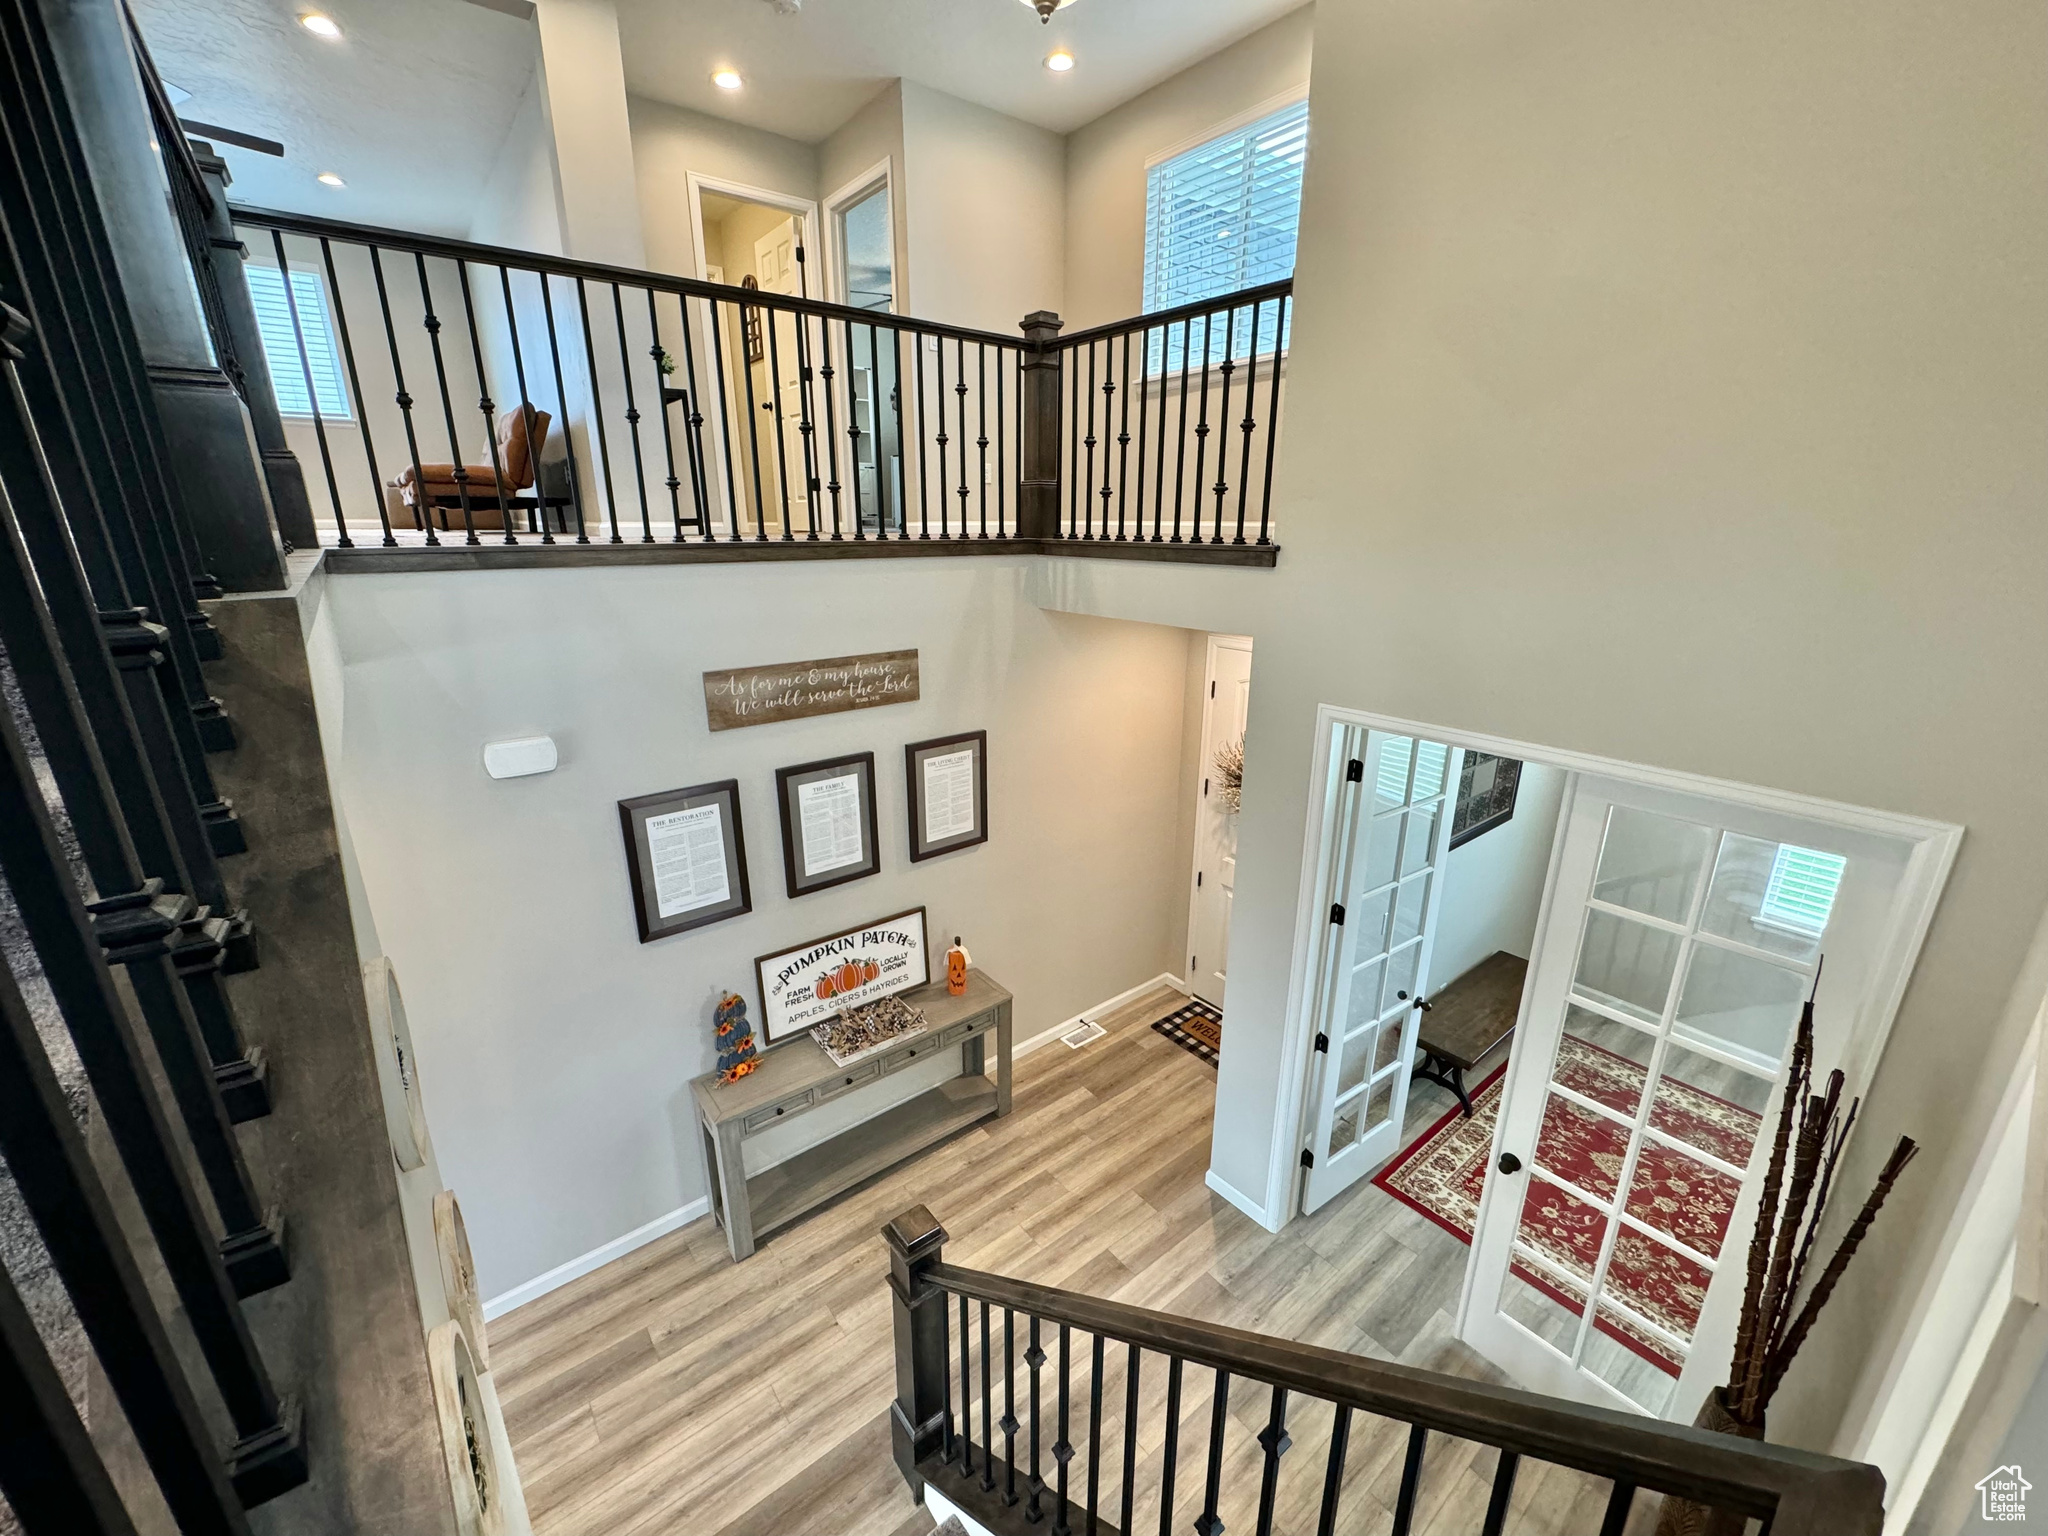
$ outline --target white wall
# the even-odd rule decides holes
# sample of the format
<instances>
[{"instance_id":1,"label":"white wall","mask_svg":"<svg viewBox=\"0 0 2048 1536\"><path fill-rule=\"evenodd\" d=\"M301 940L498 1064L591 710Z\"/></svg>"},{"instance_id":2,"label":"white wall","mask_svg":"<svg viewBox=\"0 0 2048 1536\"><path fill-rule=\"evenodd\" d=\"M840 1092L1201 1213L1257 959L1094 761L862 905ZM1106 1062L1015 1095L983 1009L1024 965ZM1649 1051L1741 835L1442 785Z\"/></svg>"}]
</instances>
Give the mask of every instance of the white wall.
<instances>
[{"instance_id":1,"label":"white wall","mask_svg":"<svg viewBox=\"0 0 2048 1536\"><path fill-rule=\"evenodd\" d=\"M1106 323L1142 312L1147 160L1161 152L1196 139L1276 97L1305 88L1309 78L1315 11L1306 5L1154 87L1067 136L1065 188L1067 236L1064 263L1064 317L1070 330Z\"/></svg>"},{"instance_id":2,"label":"white wall","mask_svg":"<svg viewBox=\"0 0 2048 1536\"><path fill-rule=\"evenodd\" d=\"M472 241L553 255L563 254L561 213L553 142L547 130L543 80L537 66L501 145L473 216L468 236Z\"/></svg>"},{"instance_id":3,"label":"white wall","mask_svg":"<svg viewBox=\"0 0 2048 1536\"><path fill-rule=\"evenodd\" d=\"M809 201L818 196L818 150L815 146L638 96L629 98L633 156L648 266L654 271L699 278L692 238L687 176L690 171Z\"/></svg>"},{"instance_id":4,"label":"white wall","mask_svg":"<svg viewBox=\"0 0 2048 1536\"><path fill-rule=\"evenodd\" d=\"M892 81L819 146L818 196L822 202L886 159L891 172L891 211L894 234L894 307L898 313L916 313L910 306L908 283L908 223L905 199L903 98L900 81Z\"/></svg>"},{"instance_id":5,"label":"white wall","mask_svg":"<svg viewBox=\"0 0 2048 1536\"><path fill-rule=\"evenodd\" d=\"M1915 1283L1956 1183L1974 1081L2018 1050L2005 1006L2048 895L2048 805L2030 782L2048 738L2037 658L2048 653L2048 519L2048 293L2037 279L2048 260L2048 11L2012 0L1938 14L1901 0L1651 10L1603 0L1547 7L1381 0L1319 9L1292 373L1278 484L1285 529L1278 570L1257 574L1078 560L1049 563L1034 588L1060 607L1255 635L1257 646L1232 957L1233 1028L1225 1042L1212 1170L1235 1188L1267 1192L1282 1088L1277 1046L1286 1010L1316 705L1327 702L1962 823L1969 831L1875 1077L1841 1178L1862 1189L1899 1133L1924 1145L1772 1409L1773 1438L1827 1445L1866 1354L1888 1348L1892 1304Z\"/></svg>"},{"instance_id":6,"label":"white wall","mask_svg":"<svg viewBox=\"0 0 2048 1536\"><path fill-rule=\"evenodd\" d=\"M327 596L347 685L339 780L377 930L403 976L441 1169L462 1200L485 1294L499 1294L701 1197L706 1190L687 1082L714 1065L709 1004L723 987L755 995L753 957L885 912L926 904L933 938L961 933L980 964L1017 994L1016 1030L1027 1037L1168 968L1182 880L1174 862L1187 643L1178 631L1046 613L1020 600L1021 560L983 559L336 577ZM622 798L728 777L740 780L753 914L642 947L637 941L616 805ZM922 652L920 702L709 735L701 696L701 669L913 646ZM876 753L882 874L793 901L784 894L773 769L857 749ZM905 850L903 745L974 727L990 732L990 843L913 867ZM547 776L495 783L480 767L484 741L546 732L557 739L562 766Z\"/></svg>"},{"instance_id":7,"label":"white wall","mask_svg":"<svg viewBox=\"0 0 2048 1536\"><path fill-rule=\"evenodd\" d=\"M541 51L540 77L548 129L556 149L565 253L584 260L642 268L646 254L640 222L628 106L614 0L536 0Z\"/></svg>"},{"instance_id":8,"label":"white wall","mask_svg":"<svg viewBox=\"0 0 2048 1536\"><path fill-rule=\"evenodd\" d=\"M1463 844L1449 854L1432 953L1430 989L1434 992L1501 950L1529 960L1566 774L1559 770L1530 762L1523 767L1514 814L1509 821Z\"/></svg>"}]
</instances>

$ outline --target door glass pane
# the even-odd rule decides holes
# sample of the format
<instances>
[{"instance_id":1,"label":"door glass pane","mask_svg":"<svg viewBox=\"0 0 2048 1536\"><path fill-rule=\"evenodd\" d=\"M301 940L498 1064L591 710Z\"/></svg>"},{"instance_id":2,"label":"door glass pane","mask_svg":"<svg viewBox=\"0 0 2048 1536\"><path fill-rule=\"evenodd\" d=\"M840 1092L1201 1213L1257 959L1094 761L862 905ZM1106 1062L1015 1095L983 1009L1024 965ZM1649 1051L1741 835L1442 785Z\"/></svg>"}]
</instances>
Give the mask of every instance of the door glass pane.
<instances>
[{"instance_id":1,"label":"door glass pane","mask_svg":"<svg viewBox=\"0 0 2048 1536\"><path fill-rule=\"evenodd\" d=\"M1377 770L1373 785L1373 810L1379 812L1405 805L1413 742L1409 737L1383 736Z\"/></svg>"},{"instance_id":2,"label":"door glass pane","mask_svg":"<svg viewBox=\"0 0 2048 1536\"><path fill-rule=\"evenodd\" d=\"M1650 1126L1739 1168L1747 1168L1772 1090L1772 1081L1699 1055L1673 1042L1667 1045L1649 1116Z\"/></svg>"},{"instance_id":3,"label":"door glass pane","mask_svg":"<svg viewBox=\"0 0 2048 1536\"><path fill-rule=\"evenodd\" d=\"M1373 1069L1376 1073L1388 1066L1398 1054L1403 1032L1401 1021L1391 1022L1379 1031L1378 1046L1374 1056Z\"/></svg>"},{"instance_id":4,"label":"door glass pane","mask_svg":"<svg viewBox=\"0 0 2048 1536\"><path fill-rule=\"evenodd\" d=\"M1380 957L1354 970L1348 1003L1346 1025L1347 1029L1355 1029L1361 1024L1377 1018L1380 1012L1380 991L1384 962Z\"/></svg>"},{"instance_id":5,"label":"door glass pane","mask_svg":"<svg viewBox=\"0 0 2048 1536\"><path fill-rule=\"evenodd\" d=\"M1335 1117L1326 1153L1333 1158L1346 1150L1356 1141L1358 1132L1358 1117L1363 1099L1355 1099L1339 1109Z\"/></svg>"},{"instance_id":6,"label":"door glass pane","mask_svg":"<svg viewBox=\"0 0 2048 1536\"><path fill-rule=\"evenodd\" d=\"M1711 1258L1717 1258L1740 1190L1740 1182L1679 1150L1645 1137L1637 1155L1626 1211L1638 1221Z\"/></svg>"},{"instance_id":7,"label":"door glass pane","mask_svg":"<svg viewBox=\"0 0 2048 1536\"><path fill-rule=\"evenodd\" d=\"M1379 955L1388 947L1386 932L1388 914L1396 892L1391 888L1383 888L1374 894L1362 898L1356 905L1356 925L1353 929L1353 953L1362 959ZM1353 927L1353 915L1347 911L1346 926Z\"/></svg>"},{"instance_id":8,"label":"door glass pane","mask_svg":"<svg viewBox=\"0 0 2048 1536\"><path fill-rule=\"evenodd\" d=\"M1631 1128L1601 1115L1554 1092L1548 1098L1538 1139L1536 1157L1539 1168L1566 1180L1593 1195L1612 1199L1617 1189Z\"/></svg>"},{"instance_id":9,"label":"door glass pane","mask_svg":"<svg viewBox=\"0 0 2048 1536\"><path fill-rule=\"evenodd\" d=\"M1394 1079L1390 1076L1374 1083L1369 1093L1364 1126L1369 1131L1383 1125L1390 1117L1394 1086Z\"/></svg>"},{"instance_id":10,"label":"door glass pane","mask_svg":"<svg viewBox=\"0 0 2048 1536\"><path fill-rule=\"evenodd\" d=\"M1775 1073L1809 987L1808 977L1760 958L1707 945L1695 946L1677 1009L1675 1034L1720 1047Z\"/></svg>"},{"instance_id":11,"label":"door glass pane","mask_svg":"<svg viewBox=\"0 0 2048 1536\"><path fill-rule=\"evenodd\" d=\"M1712 1273L1652 1237L1624 1226L1618 1237L1603 1283L1603 1298L1612 1297L1690 1345ZM1652 1351L1668 1351L1668 1346L1652 1343ZM1636 1334L1647 1342L1650 1336Z\"/></svg>"},{"instance_id":12,"label":"door glass pane","mask_svg":"<svg viewBox=\"0 0 2048 1536\"><path fill-rule=\"evenodd\" d=\"M1405 876L1433 864L1435 831L1441 808L1440 804L1414 808L1408 814L1408 833L1401 852L1400 873Z\"/></svg>"},{"instance_id":13,"label":"door glass pane","mask_svg":"<svg viewBox=\"0 0 2048 1536\"><path fill-rule=\"evenodd\" d=\"M1818 955L1821 941L1847 861L1835 854L1725 833L1700 923L1702 930L1806 964Z\"/></svg>"},{"instance_id":14,"label":"door glass pane","mask_svg":"<svg viewBox=\"0 0 2048 1536\"><path fill-rule=\"evenodd\" d=\"M1589 1332L1581 1359L1582 1366L1652 1415L1662 1415L1670 1405L1678 1380L1675 1370L1662 1362L1666 1355L1676 1354L1603 1301L1596 1313L1595 1326Z\"/></svg>"},{"instance_id":15,"label":"door glass pane","mask_svg":"<svg viewBox=\"0 0 2048 1536\"><path fill-rule=\"evenodd\" d=\"M1585 1305L1585 1292L1560 1278L1519 1259L1510 1266L1499 1299L1499 1310L1568 1359L1574 1350Z\"/></svg>"},{"instance_id":16,"label":"door glass pane","mask_svg":"<svg viewBox=\"0 0 2048 1536\"><path fill-rule=\"evenodd\" d=\"M1568 1276L1589 1277L1597 1261L1609 1218L1600 1210L1531 1171L1515 1240L1533 1249Z\"/></svg>"},{"instance_id":17,"label":"door glass pane","mask_svg":"<svg viewBox=\"0 0 2048 1536\"><path fill-rule=\"evenodd\" d=\"M1404 816L1398 813L1374 819L1367 834L1367 845L1360 890L1370 890L1389 883L1394 879L1396 859Z\"/></svg>"},{"instance_id":18,"label":"door glass pane","mask_svg":"<svg viewBox=\"0 0 2048 1536\"><path fill-rule=\"evenodd\" d=\"M1410 878L1397 888L1399 893L1395 908L1390 944L1396 947L1420 935L1431 876L1426 872Z\"/></svg>"},{"instance_id":19,"label":"door glass pane","mask_svg":"<svg viewBox=\"0 0 2048 1536\"><path fill-rule=\"evenodd\" d=\"M1343 1042L1337 1090L1339 1096L1349 1092L1364 1081L1370 1066L1376 1036L1379 1032L1376 1026L1370 1026L1349 1037Z\"/></svg>"},{"instance_id":20,"label":"door glass pane","mask_svg":"<svg viewBox=\"0 0 2048 1536\"><path fill-rule=\"evenodd\" d=\"M1414 780L1410 801L1426 800L1442 793L1449 750L1445 745L1423 740L1417 744Z\"/></svg>"},{"instance_id":21,"label":"door glass pane","mask_svg":"<svg viewBox=\"0 0 2048 1536\"><path fill-rule=\"evenodd\" d=\"M1710 829L1645 811L1618 806L1611 809L1593 891L1595 899L1672 922L1684 922L1690 916L1694 892L1714 836Z\"/></svg>"},{"instance_id":22,"label":"door glass pane","mask_svg":"<svg viewBox=\"0 0 2048 1536\"><path fill-rule=\"evenodd\" d=\"M1653 1025L1661 1022L1681 942L1676 934L1601 911L1588 911L1574 984L1582 996Z\"/></svg>"},{"instance_id":23,"label":"door glass pane","mask_svg":"<svg viewBox=\"0 0 2048 1536\"><path fill-rule=\"evenodd\" d=\"M1553 1080L1632 1120L1636 1114L1655 1037L1647 1031L1597 1015L1575 1005L1568 1005L1564 1034L1553 1070Z\"/></svg>"},{"instance_id":24,"label":"door glass pane","mask_svg":"<svg viewBox=\"0 0 2048 1536\"><path fill-rule=\"evenodd\" d=\"M1421 949L1420 941L1416 941L1389 956L1387 980L1382 998L1382 1012L1387 1012L1412 999Z\"/></svg>"}]
</instances>

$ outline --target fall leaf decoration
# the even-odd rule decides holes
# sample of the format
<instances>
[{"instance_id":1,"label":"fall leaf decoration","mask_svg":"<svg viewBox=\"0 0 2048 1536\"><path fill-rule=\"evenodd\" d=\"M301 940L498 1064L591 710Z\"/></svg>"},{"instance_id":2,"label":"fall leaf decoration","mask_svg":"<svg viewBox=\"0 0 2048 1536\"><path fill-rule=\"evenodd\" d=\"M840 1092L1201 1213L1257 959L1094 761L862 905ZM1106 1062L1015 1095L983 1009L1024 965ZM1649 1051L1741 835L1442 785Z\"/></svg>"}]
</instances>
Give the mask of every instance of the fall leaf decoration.
<instances>
[{"instance_id":1,"label":"fall leaf decoration","mask_svg":"<svg viewBox=\"0 0 2048 1536\"><path fill-rule=\"evenodd\" d=\"M1212 764L1217 777L1219 798L1226 812L1237 813L1241 808L1241 791L1244 760L1244 743L1242 737L1223 744L1216 749Z\"/></svg>"}]
</instances>

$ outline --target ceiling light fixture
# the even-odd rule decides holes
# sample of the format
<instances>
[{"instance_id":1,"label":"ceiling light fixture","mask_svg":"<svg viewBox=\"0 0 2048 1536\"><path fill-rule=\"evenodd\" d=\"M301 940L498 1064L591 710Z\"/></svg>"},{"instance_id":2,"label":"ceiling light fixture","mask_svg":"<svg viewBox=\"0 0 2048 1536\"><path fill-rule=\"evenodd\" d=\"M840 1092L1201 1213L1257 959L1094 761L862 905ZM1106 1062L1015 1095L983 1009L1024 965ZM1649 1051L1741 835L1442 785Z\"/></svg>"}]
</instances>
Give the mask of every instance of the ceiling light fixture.
<instances>
[{"instance_id":1,"label":"ceiling light fixture","mask_svg":"<svg viewBox=\"0 0 2048 1536\"><path fill-rule=\"evenodd\" d=\"M723 91L736 91L741 89L744 83L742 77L737 71L730 68L723 68L714 72L711 78L714 84Z\"/></svg>"},{"instance_id":2,"label":"ceiling light fixture","mask_svg":"<svg viewBox=\"0 0 2048 1536\"><path fill-rule=\"evenodd\" d=\"M331 40L339 40L342 35L341 28L331 17L319 12L308 12L299 17L300 24L308 31L324 39Z\"/></svg>"},{"instance_id":3,"label":"ceiling light fixture","mask_svg":"<svg viewBox=\"0 0 2048 1536\"><path fill-rule=\"evenodd\" d=\"M344 188L346 184L343 178L334 172L329 171L318 174L317 179L321 184L334 188Z\"/></svg>"},{"instance_id":4,"label":"ceiling light fixture","mask_svg":"<svg viewBox=\"0 0 2048 1536\"><path fill-rule=\"evenodd\" d=\"M1064 49L1059 49L1048 55L1043 62L1047 69L1056 73L1064 73L1072 70L1075 66L1075 60L1072 54Z\"/></svg>"},{"instance_id":5,"label":"ceiling light fixture","mask_svg":"<svg viewBox=\"0 0 2048 1536\"><path fill-rule=\"evenodd\" d=\"M1054 12L1072 3L1074 0L1022 0L1022 3L1032 7L1038 12L1043 23L1049 23Z\"/></svg>"}]
</instances>

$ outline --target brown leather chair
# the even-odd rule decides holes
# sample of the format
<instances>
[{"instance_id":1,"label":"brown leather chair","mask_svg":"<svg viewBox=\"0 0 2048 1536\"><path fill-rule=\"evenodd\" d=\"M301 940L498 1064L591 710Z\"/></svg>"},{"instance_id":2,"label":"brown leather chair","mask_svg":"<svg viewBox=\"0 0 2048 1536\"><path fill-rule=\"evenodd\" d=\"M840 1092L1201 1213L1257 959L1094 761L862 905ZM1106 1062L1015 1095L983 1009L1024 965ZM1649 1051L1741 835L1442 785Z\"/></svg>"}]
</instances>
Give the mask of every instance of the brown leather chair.
<instances>
[{"instance_id":1,"label":"brown leather chair","mask_svg":"<svg viewBox=\"0 0 2048 1536\"><path fill-rule=\"evenodd\" d=\"M458 485L455 465L448 463L422 463L417 478L409 465L394 483L401 521L416 529L428 526L422 516L434 518L441 529L461 528L465 494L472 525L478 529L504 529L507 510L546 513L536 497L519 495L534 485L542 449L546 443L551 416L535 407L523 406L506 411L497 421L497 461L502 470L502 486L490 463L462 465L466 481Z\"/></svg>"}]
</instances>

